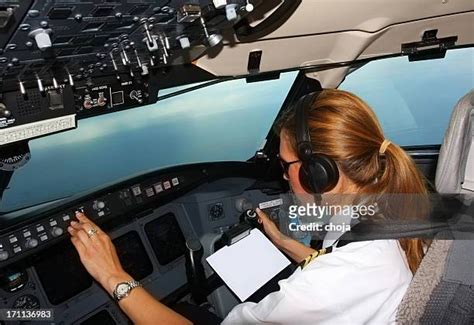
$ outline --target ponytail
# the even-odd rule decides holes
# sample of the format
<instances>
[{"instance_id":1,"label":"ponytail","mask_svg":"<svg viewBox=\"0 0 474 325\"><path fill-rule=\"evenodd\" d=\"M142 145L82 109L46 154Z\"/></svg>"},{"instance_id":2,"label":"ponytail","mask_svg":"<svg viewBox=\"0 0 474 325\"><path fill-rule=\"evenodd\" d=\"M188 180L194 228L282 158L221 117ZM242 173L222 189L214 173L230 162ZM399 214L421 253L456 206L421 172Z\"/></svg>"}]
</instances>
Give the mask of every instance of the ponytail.
<instances>
[{"instance_id":1,"label":"ponytail","mask_svg":"<svg viewBox=\"0 0 474 325\"><path fill-rule=\"evenodd\" d=\"M390 203L385 208L398 218L402 218L409 221L424 215L429 210L428 199L428 193L423 176L410 156L396 144L390 143L385 151L385 160L383 164L383 171L379 181L376 182L371 190L374 193L378 193L389 194L389 199ZM405 252L410 270L415 273L424 256L423 243L422 239L410 239L406 238L398 241ZM393 194L403 194L399 200L393 198Z\"/></svg>"},{"instance_id":2,"label":"ponytail","mask_svg":"<svg viewBox=\"0 0 474 325\"><path fill-rule=\"evenodd\" d=\"M410 193L427 194L427 191L424 178L418 169L415 163L407 153L397 145L391 142L387 147L384 154L385 158L382 169L383 171L379 181L374 186L378 193L396 194L397 193Z\"/></svg>"}]
</instances>

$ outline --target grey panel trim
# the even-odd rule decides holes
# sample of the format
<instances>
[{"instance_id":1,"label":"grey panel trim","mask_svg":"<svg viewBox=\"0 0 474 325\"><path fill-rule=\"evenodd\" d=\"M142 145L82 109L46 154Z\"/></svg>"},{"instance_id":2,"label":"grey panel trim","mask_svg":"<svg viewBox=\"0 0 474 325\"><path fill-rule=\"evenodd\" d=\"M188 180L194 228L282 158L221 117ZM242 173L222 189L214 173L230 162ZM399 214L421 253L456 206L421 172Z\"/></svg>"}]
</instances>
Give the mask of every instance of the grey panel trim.
<instances>
[{"instance_id":1,"label":"grey panel trim","mask_svg":"<svg viewBox=\"0 0 474 325\"><path fill-rule=\"evenodd\" d=\"M398 308L397 319L397 324L414 324L419 323L421 318L428 303L431 295L437 284L440 282L445 269L446 257L451 246L453 240L434 240L431 245L412 281L401 303Z\"/></svg>"},{"instance_id":2,"label":"grey panel trim","mask_svg":"<svg viewBox=\"0 0 474 325\"><path fill-rule=\"evenodd\" d=\"M452 245L451 251L449 255L444 280L460 283L465 285L474 286L474 240L455 240Z\"/></svg>"}]
</instances>

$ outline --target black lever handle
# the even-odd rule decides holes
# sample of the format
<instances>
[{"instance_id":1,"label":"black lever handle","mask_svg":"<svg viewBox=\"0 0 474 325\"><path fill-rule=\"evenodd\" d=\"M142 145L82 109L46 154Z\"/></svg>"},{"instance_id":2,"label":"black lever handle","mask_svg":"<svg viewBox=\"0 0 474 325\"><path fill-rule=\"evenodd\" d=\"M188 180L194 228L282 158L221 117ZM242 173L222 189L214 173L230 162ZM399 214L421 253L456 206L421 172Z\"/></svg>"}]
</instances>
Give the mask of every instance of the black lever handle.
<instances>
[{"instance_id":1,"label":"black lever handle","mask_svg":"<svg viewBox=\"0 0 474 325\"><path fill-rule=\"evenodd\" d=\"M253 209L246 209L242 214L239 219L240 219L240 222L245 222L251 226L253 228L257 228L261 229L262 227L262 225L258 223L258 216L255 210Z\"/></svg>"},{"instance_id":2,"label":"black lever handle","mask_svg":"<svg viewBox=\"0 0 474 325\"><path fill-rule=\"evenodd\" d=\"M191 296L195 303L199 304L204 303L207 299L207 289L205 273L204 268L202 263L202 259L204 250L199 240L195 238L191 238L186 241L187 252L186 250L185 259L186 275Z\"/></svg>"}]
</instances>

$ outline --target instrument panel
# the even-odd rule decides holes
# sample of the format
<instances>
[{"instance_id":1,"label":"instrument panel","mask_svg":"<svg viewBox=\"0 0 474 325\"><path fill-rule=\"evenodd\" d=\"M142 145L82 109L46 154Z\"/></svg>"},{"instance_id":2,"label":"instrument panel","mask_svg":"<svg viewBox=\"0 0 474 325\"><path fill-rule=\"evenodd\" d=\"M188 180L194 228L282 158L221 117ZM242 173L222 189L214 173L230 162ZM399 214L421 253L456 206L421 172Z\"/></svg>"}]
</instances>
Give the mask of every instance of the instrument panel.
<instances>
[{"instance_id":1,"label":"instrument panel","mask_svg":"<svg viewBox=\"0 0 474 325\"><path fill-rule=\"evenodd\" d=\"M6 146L42 136L75 128L77 119L156 102L159 89L212 79L214 75L195 66L192 62L210 51L218 51L225 41L232 41L236 24L243 21L262 1L236 0L157 0L128 0L124 1L104 0L71 1L67 0L12 0L0 1L0 140L0 152Z\"/></svg>"},{"instance_id":2,"label":"instrument panel","mask_svg":"<svg viewBox=\"0 0 474 325\"><path fill-rule=\"evenodd\" d=\"M5 308L26 309L54 309L54 322L79 323L104 317L110 320L112 324L126 324L128 320L118 309L111 297L100 288L89 275L80 262L77 252L69 242L65 241L60 245L56 245L34 256L26 263L21 263L0 269L0 301ZM188 221L180 214L176 215L172 212L157 212L149 216L150 221L144 222L149 232L146 236L137 222L129 224L122 228L110 233L117 250L121 262L125 270L157 296L163 298L181 289L185 284L184 264L183 260L184 248L184 233L188 236L194 236ZM152 238L147 237L153 233L155 238L162 242L170 235L180 234L179 238L174 238L173 246L179 249L170 252L169 247L162 247L156 252L149 246ZM162 265L158 257L164 254L168 258ZM170 219L174 228L170 229ZM95 309L100 309L98 317Z\"/></svg>"},{"instance_id":3,"label":"instrument panel","mask_svg":"<svg viewBox=\"0 0 474 325\"><path fill-rule=\"evenodd\" d=\"M0 7L0 12L4 12L4 22L0 26L3 32L9 33L8 39L3 39L0 61L0 76L4 79L17 79L23 82L30 81L36 82L38 78L43 78L45 82L52 82L54 77L58 83L68 83L86 78L124 72L134 75L147 75L150 67L191 62L208 48L220 44L223 40L222 31L233 27L235 23L254 9L248 6L248 1L208 1L158 0L124 1L102 0L74 1L61 0L37 1L3 1ZM21 12L24 16L14 15Z\"/></svg>"},{"instance_id":4,"label":"instrument panel","mask_svg":"<svg viewBox=\"0 0 474 325\"><path fill-rule=\"evenodd\" d=\"M100 320L114 324L125 324L129 321L112 300L92 279L84 269L64 230L73 217L71 210L82 209L108 232L117 248L120 260L126 271L141 282L153 294L167 303L185 295L187 291L184 255L186 250L185 241L200 238L206 248L205 238L220 238L222 231L237 223L242 209L276 197L263 194L260 190L248 190L256 180L250 177L252 173L247 163L225 163L218 169L209 164L199 164L190 168L177 168L137 178L105 190L106 194L95 193L85 200L63 204L57 208L48 208L48 212L39 212L39 219L10 225L10 231L1 234L2 242L18 234L18 241L12 244L8 240L1 251L14 254L0 263L0 304L5 308L53 308L55 313L55 321L76 324L88 324ZM56 229L63 229L62 235L43 242L34 229L40 224L44 226L46 235ZM33 239L38 240L38 246L31 248L25 246L28 240L22 237L29 230L29 243ZM217 219L214 206L222 210ZM22 247L21 252L15 253L13 247ZM222 178L224 174L234 176ZM209 253L210 243L205 250ZM44 213L51 217L43 218ZM64 216L71 217L65 221Z\"/></svg>"},{"instance_id":5,"label":"instrument panel","mask_svg":"<svg viewBox=\"0 0 474 325\"><path fill-rule=\"evenodd\" d=\"M107 221L131 214L135 211L143 211L148 206L152 206L165 199L182 192L188 188L194 186L205 177L198 169L197 173L196 170L165 173L131 184L121 184L116 191L105 191L77 204L72 203L69 208L62 208L57 212L49 211L45 214L30 218L25 226L17 225L15 230L0 234L0 267L16 261L64 238L67 234L66 228L73 219L76 211L82 211L97 223L103 223ZM13 223L14 219L1 222L2 230Z\"/></svg>"}]
</instances>

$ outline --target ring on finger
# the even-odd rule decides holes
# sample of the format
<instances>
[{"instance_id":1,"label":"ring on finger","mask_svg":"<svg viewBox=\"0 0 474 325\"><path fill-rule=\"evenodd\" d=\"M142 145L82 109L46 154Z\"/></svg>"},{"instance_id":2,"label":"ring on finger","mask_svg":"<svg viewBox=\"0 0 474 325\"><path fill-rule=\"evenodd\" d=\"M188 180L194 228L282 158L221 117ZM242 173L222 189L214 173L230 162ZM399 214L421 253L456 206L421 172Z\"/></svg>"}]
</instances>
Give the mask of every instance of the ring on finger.
<instances>
[{"instance_id":1,"label":"ring on finger","mask_svg":"<svg viewBox=\"0 0 474 325\"><path fill-rule=\"evenodd\" d=\"M97 234L98 230L94 228L92 228L88 230L87 233L88 237L91 238L95 235Z\"/></svg>"}]
</instances>

